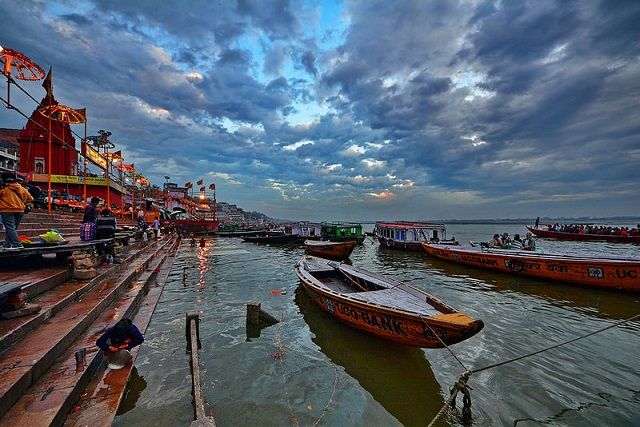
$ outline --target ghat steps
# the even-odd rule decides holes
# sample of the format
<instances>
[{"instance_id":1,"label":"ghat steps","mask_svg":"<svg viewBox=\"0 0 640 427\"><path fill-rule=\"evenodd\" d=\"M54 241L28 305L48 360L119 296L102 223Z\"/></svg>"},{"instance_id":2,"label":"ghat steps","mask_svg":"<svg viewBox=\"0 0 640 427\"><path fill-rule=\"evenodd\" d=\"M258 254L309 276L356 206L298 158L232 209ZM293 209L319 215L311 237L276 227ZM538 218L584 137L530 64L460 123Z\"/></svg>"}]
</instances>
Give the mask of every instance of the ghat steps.
<instances>
[{"instance_id":1,"label":"ghat steps","mask_svg":"<svg viewBox=\"0 0 640 427\"><path fill-rule=\"evenodd\" d=\"M178 241L171 235L157 241L130 244L119 259L120 263L99 270L99 275L92 280L72 280L68 269L63 266L50 266L26 274L12 273L17 277L30 282L24 289L31 301L42 307L39 313L0 322L0 425L31 426L62 425L89 382L105 366L102 354L95 346L95 341L105 329L124 317L133 318L147 296L150 287L154 288L155 278L170 252L175 250ZM87 348L86 364L76 365L75 351L81 348ZM12 272L0 272L0 280L10 280ZM146 312L154 311L146 302Z\"/></svg>"}]
</instances>

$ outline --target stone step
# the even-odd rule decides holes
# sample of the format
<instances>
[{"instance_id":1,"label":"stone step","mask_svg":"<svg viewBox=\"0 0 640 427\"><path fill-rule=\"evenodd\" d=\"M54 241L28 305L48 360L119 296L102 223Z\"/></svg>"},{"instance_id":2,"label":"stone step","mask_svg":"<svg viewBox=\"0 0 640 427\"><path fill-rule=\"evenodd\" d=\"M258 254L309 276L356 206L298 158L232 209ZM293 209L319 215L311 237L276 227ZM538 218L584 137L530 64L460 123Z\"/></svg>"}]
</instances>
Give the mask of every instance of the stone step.
<instances>
[{"instance_id":1,"label":"stone step","mask_svg":"<svg viewBox=\"0 0 640 427\"><path fill-rule=\"evenodd\" d=\"M121 263L106 268L97 266L98 276L89 280L71 280L71 269L67 266L63 271L59 271L55 274L49 275L47 271L37 270L24 278L29 280L29 276L39 278L30 282L23 290L31 300L30 302L41 307L40 311L34 314L20 317L0 322L0 353L6 350L13 344L67 306L80 299L86 293L110 277L123 272L128 264L135 261L136 257L145 249L139 245L131 248L121 259ZM16 278L11 281L25 280Z\"/></svg>"},{"instance_id":2,"label":"stone step","mask_svg":"<svg viewBox=\"0 0 640 427\"><path fill-rule=\"evenodd\" d=\"M166 256L167 250L161 250L137 280L120 295L116 297L115 301L101 313L53 363L47 373L28 389L5 416L14 426L27 426L31 427L61 425L96 372L105 366L105 362L102 352L95 346L95 342L105 329L124 317L133 318L159 271L159 267ZM77 366L75 359L75 350L83 348L86 352L86 363Z\"/></svg>"},{"instance_id":3,"label":"stone step","mask_svg":"<svg viewBox=\"0 0 640 427\"><path fill-rule=\"evenodd\" d=\"M117 371L105 369L103 365L94 373L89 383L81 394L79 399L75 402L73 411L69 413L64 423L65 426L111 426L114 420L122 399L137 356L141 345L131 350L132 359L129 365ZM156 306L159 300L173 264L179 243L178 239L169 250L167 258L162 262L156 283L150 285L149 290L142 302L133 322L140 330L144 334L149 324ZM104 393L105 388L110 393Z\"/></svg>"},{"instance_id":4,"label":"stone step","mask_svg":"<svg viewBox=\"0 0 640 427\"><path fill-rule=\"evenodd\" d=\"M51 366L54 361L65 352L69 345L79 337L118 297L131 284L143 273L168 241L161 241L145 250L132 262L127 264L125 269L120 275L108 278L87 292L83 298L66 307L53 317L6 350L0 357L0 369L4 381L0 385L0 416L4 416L16 402ZM11 419L11 416L0 419L0 426Z\"/></svg>"}]
</instances>

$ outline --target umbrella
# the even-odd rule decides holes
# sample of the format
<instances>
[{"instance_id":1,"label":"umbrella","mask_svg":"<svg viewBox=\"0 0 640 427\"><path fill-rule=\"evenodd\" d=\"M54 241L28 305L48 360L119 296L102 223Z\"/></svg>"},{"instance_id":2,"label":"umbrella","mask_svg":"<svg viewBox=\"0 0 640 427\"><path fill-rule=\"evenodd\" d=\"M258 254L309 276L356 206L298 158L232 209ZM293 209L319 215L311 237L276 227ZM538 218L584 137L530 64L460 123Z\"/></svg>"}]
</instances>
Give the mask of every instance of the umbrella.
<instances>
[{"instance_id":1,"label":"umbrella","mask_svg":"<svg viewBox=\"0 0 640 427\"><path fill-rule=\"evenodd\" d=\"M51 105L39 109L40 114L48 118L68 124L78 124L86 122L86 109L80 109L77 110L63 105Z\"/></svg>"},{"instance_id":2,"label":"umbrella","mask_svg":"<svg viewBox=\"0 0 640 427\"><path fill-rule=\"evenodd\" d=\"M0 46L0 66L4 75L6 76L8 82L7 87L7 106L11 106L11 94L10 89L13 78L21 80L41 80L45 76L44 71L40 66L18 51Z\"/></svg>"},{"instance_id":3,"label":"umbrella","mask_svg":"<svg viewBox=\"0 0 640 427\"><path fill-rule=\"evenodd\" d=\"M48 118L49 118L48 141L48 196L48 212L51 213L51 161L52 157L51 150L51 120L55 120L67 124L75 124L86 123L86 109L77 109L58 104L56 105L50 105L38 109L39 113Z\"/></svg>"},{"instance_id":4,"label":"umbrella","mask_svg":"<svg viewBox=\"0 0 640 427\"><path fill-rule=\"evenodd\" d=\"M8 77L12 77L21 80L41 80L45 75L44 70L37 64L21 53L12 49L0 47L0 62L3 66L3 74Z\"/></svg>"}]
</instances>

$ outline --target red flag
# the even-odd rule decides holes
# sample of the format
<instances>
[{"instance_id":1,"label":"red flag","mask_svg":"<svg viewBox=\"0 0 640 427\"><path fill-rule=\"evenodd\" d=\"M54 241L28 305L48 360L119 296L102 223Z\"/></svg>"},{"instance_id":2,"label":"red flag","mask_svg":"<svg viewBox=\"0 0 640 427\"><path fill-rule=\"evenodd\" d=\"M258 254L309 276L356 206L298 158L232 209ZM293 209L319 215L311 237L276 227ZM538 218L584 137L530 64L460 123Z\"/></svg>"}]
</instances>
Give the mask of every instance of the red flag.
<instances>
[{"instance_id":1,"label":"red flag","mask_svg":"<svg viewBox=\"0 0 640 427\"><path fill-rule=\"evenodd\" d=\"M197 185L202 185L203 183L203 179L197 181Z\"/></svg>"},{"instance_id":2,"label":"red flag","mask_svg":"<svg viewBox=\"0 0 640 427\"><path fill-rule=\"evenodd\" d=\"M213 184L210 184L209 189L215 191L215 183L211 183Z\"/></svg>"},{"instance_id":3,"label":"red flag","mask_svg":"<svg viewBox=\"0 0 640 427\"><path fill-rule=\"evenodd\" d=\"M79 123L86 123L87 119L86 112L86 108L81 108L83 109L77 109L75 110L77 113L82 119L83 120Z\"/></svg>"},{"instance_id":4,"label":"red flag","mask_svg":"<svg viewBox=\"0 0 640 427\"><path fill-rule=\"evenodd\" d=\"M52 75L52 67L50 67L50 68L42 84L42 85L46 90L46 94L49 99L53 96Z\"/></svg>"},{"instance_id":5,"label":"red flag","mask_svg":"<svg viewBox=\"0 0 640 427\"><path fill-rule=\"evenodd\" d=\"M122 159L121 150L119 150L110 154L113 159Z\"/></svg>"}]
</instances>

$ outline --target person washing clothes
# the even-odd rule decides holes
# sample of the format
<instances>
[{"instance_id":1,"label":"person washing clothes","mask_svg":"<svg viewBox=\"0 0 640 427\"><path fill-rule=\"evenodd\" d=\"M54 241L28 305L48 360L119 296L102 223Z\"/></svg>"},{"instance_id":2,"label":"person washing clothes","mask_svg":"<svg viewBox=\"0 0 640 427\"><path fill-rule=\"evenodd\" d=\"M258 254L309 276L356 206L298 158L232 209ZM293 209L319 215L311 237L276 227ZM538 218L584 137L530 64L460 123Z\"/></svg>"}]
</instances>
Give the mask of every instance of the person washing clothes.
<instances>
[{"instance_id":1,"label":"person washing clothes","mask_svg":"<svg viewBox=\"0 0 640 427\"><path fill-rule=\"evenodd\" d=\"M2 176L2 186L0 189L0 214L5 230L5 241L3 247L8 250L21 249L23 247L18 238L17 230L21 222L28 204L32 202L33 198L26 189L16 182L15 174L11 173L4 173Z\"/></svg>"},{"instance_id":2,"label":"person washing clothes","mask_svg":"<svg viewBox=\"0 0 640 427\"><path fill-rule=\"evenodd\" d=\"M131 319L123 318L110 328L96 341L96 345L108 355L124 349L130 350L144 342L144 337L137 327L132 323Z\"/></svg>"}]
</instances>

